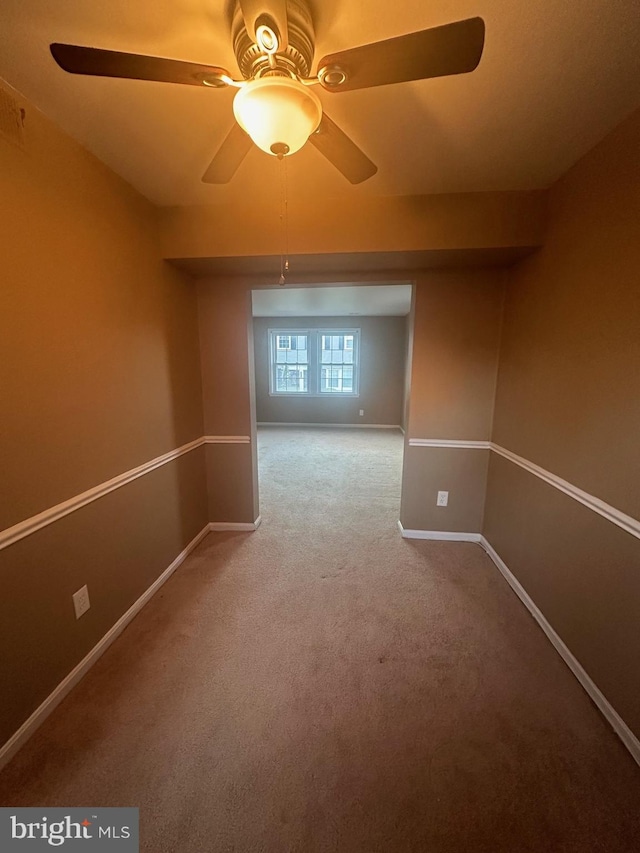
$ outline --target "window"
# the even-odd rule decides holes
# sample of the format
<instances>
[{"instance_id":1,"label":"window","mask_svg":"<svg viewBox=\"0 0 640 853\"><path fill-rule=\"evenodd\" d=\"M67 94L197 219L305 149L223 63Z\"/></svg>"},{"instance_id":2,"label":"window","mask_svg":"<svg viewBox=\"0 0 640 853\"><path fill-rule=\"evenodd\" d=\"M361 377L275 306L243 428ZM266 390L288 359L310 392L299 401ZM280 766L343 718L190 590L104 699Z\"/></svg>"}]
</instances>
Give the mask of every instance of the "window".
<instances>
[{"instance_id":1,"label":"window","mask_svg":"<svg viewBox=\"0 0 640 853\"><path fill-rule=\"evenodd\" d=\"M322 351L321 355L320 388L320 393L331 393L354 394L354 342L355 334L351 333L328 334L322 333L321 338Z\"/></svg>"},{"instance_id":2,"label":"window","mask_svg":"<svg viewBox=\"0 0 640 853\"><path fill-rule=\"evenodd\" d=\"M282 394L293 395L304 394L310 396L341 395L358 396L359 346L359 330L269 330L270 365L270 393L276 395Z\"/></svg>"}]
</instances>

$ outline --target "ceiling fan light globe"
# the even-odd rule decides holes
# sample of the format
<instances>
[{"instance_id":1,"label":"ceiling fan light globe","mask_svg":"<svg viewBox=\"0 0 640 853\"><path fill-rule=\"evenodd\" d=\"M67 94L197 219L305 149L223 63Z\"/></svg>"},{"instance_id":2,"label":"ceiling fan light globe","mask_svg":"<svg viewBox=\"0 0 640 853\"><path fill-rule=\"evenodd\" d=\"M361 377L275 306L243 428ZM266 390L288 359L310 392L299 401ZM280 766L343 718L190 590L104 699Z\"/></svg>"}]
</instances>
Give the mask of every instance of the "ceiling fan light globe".
<instances>
[{"instance_id":1,"label":"ceiling fan light globe","mask_svg":"<svg viewBox=\"0 0 640 853\"><path fill-rule=\"evenodd\" d=\"M278 151L281 145L288 147L288 155L297 152L317 128L322 117L322 108L319 98L308 87L296 80L286 77L265 77L249 82L239 90L234 99L233 108L236 119L242 128L246 131L257 146L267 153L275 156L274 145Z\"/></svg>"}]
</instances>

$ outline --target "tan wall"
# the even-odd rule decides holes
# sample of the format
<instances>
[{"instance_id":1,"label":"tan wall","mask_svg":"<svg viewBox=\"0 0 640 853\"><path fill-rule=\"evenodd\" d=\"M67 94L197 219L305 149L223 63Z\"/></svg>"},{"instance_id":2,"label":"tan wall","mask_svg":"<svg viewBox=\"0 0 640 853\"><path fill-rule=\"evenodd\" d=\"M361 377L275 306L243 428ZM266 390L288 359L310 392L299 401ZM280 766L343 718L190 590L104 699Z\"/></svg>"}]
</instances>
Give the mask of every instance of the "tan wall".
<instances>
[{"instance_id":1,"label":"tan wall","mask_svg":"<svg viewBox=\"0 0 640 853\"><path fill-rule=\"evenodd\" d=\"M401 522L408 529L481 533L488 451L408 446L409 439L488 441L491 433L504 286L504 271L497 269L423 273L416 283L410 401L402 491ZM436 507L438 490L449 491L448 507Z\"/></svg>"},{"instance_id":2,"label":"tan wall","mask_svg":"<svg viewBox=\"0 0 640 853\"><path fill-rule=\"evenodd\" d=\"M491 428L504 283L503 269L424 272L415 276L416 286L409 425L406 437L423 438L489 440ZM201 279L198 284L206 433L210 435L251 435L252 422L250 385L253 373L246 326L251 317L250 290L266 283L260 278ZM480 533L486 480L487 452L475 451L459 456L433 448L411 448L404 467L401 519L406 527L431 530L455 530ZM236 445L236 463L232 471L227 469L228 483L212 472L218 463L209 462L209 498L213 521L251 522L257 517L256 452L254 437L251 444ZM317 277L302 277L296 282L305 285L355 280L353 276L333 273ZM450 490L449 508L435 508L435 492L440 489ZM387 278L382 273L358 276L361 283ZM223 453L216 446L208 448L209 457ZM397 411L402 414L402 377ZM396 281L411 279L413 274L396 275ZM236 517L221 517L221 512L237 512Z\"/></svg>"},{"instance_id":3,"label":"tan wall","mask_svg":"<svg viewBox=\"0 0 640 853\"><path fill-rule=\"evenodd\" d=\"M26 112L26 150L0 139L0 388L0 469L0 530L13 525L203 435L195 289L184 276L160 260L153 208L117 177L23 101ZM0 551L0 683L0 744L4 741L170 563L207 521L203 450L196 450ZM76 622L70 594L88 582L92 608Z\"/></svg>"},{"instance_id":4,"label":"tan wall","mask_svg":"<svg viewBox=\"0 0 640 853\"><path fill-rule=\"evenodd\" d=\"M406 530L457 532L480 534L482 527L489 451L473 449L417 447L405 444L400 521ZM440 507L436 505L438 490L449 491L448 507Z\"/></svg>"},{"instance_id":5,"label":"tan wall","mask_svg":"<svg viewBox=\"0 0 640 853\"><path fill-rule=\"evenodd\" d=\"M244 281L232 280L202 281L198 283L198 295L205 434L212 437L251 437L250 443L207 445L207 479L209 499L209 522L253 523L258 517L258 499L253 372L253 353L250 288Z\"/></svg>"},{"instance_id":6,"label":"tan wall","mask_svg":"<svg viewBox=\"0 0 640 853\"><path fill-rule=\"evenodd\" d=\"M357 194L336 204L334 199L323 200L307 196L291 198L288 207L288 244L290 254L329 256L334 253L405 252L429 250L439 252L465 250L539 246L543 235L546 195L545 191L529 191L417 196L371 197ZM276 201L271 214L263 206L250 203L239 205L163 208L160 213L163 256L167 258L197 258L275 255L281 245L280 223Z\"/></svg>"},{"instance_id":7,"label":"tan wall","mask_svg":"<svg viewBox=\"0 0 640 853\"><path fill-rule=\"evenodd\" d=\"M411 384L411 367L413 348L415 294L415 286L412 290L411 310L409 314L405 319L405 349L404 370L403 393L402 418L402 427L405 433L408 426L409 408Z\"/></svg>"},{"instance_id":8,"label":"tan wall","mask_svg":"<svg viewBox=\"0 0 640 853\"><path fill-rule=\"evenodd\" d=\"M406 341L406 317L393 317L281 318L255 318L254 325L255 363L257 411L258 422L277 423L328 423L401 425L402 412ZM360 328L360 372L358 397L285 397L271 396L269 392L269 357L268 330L273 328L291 329ZM362 408L364 416L358 416Z\"/></svg>"},{"instance_id":9,"label":"tan wall","mask_svg":"<svg viewBox=\"0 0 640 853\"><path fill-rule=\"evenodd\" d=\"M486 270L428 272L418 278L416 288L409 430L412 438L487 440L491 437L505 272L500 269Z\"/></svg>"},{"instance_id":10,"label":"tan wall","mask_svg":"<svg viewBox=\"0 0 640 853\"><path fill-rule=\"evenodd\" d=\"M544 249L512 270L508 287L495 416L494 441L638 519L640 515L640 290L638 286L640 202L640 111L611 134L551 189L549 228ZM640 643L638 637L638 602L640 598L640 541L506 460L494 458L491 464L486 508L485 535L625 721L640 736Z\"/></svg>"}]
</instances>

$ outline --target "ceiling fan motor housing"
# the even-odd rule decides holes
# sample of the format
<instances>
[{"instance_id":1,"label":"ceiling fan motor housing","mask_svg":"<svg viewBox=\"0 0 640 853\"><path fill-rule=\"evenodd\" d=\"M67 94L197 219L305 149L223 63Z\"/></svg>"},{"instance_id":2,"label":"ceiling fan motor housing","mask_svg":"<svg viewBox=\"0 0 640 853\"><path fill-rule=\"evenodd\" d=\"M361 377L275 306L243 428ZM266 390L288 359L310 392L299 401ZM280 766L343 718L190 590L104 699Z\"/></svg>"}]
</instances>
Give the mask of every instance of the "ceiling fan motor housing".
<instances>
[{"instance_id":1,"label":"ceiling fan motor housing","mask_svg":"<svg viewBox=\"0 0 640 853\"><path fill-rule=\"evenodd\" d=\"M285 76L310 77L315 45L315 40L312 17L306 0L287 0L288 44L287 49L275 55L275 69ZM240 6L236 2L231 25L234 51L240 72L245 79L252 79L274 70L268 56L248 35Z\"/></svg>"}]
</instances>

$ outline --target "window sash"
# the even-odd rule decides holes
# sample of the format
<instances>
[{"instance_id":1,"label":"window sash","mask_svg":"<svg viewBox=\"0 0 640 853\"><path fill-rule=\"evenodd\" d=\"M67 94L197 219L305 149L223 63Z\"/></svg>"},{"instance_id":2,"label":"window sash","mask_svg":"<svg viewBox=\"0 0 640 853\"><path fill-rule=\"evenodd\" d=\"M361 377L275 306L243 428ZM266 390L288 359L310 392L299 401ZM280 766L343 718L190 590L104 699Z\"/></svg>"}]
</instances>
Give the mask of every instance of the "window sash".
<instances>
[{"instance_id":1,"label":"window sash","mask_svg":"<svg viewBox=\"0 0 640 853\"><path fill-rule=\"evenodd\" d=\"M319 349L319 360L318 392L319 396L331 395L336 396L359 396L359 349L360 329L344 329L317 329L320 344Z\"/></svg>"},{"instance_id":2,"label":"window sash","mask_svg":"<svg viewBox=\"0 0 640 853\"><path fill-rule=\"evenodd\" d=\"M275 365L275 380L276 392L282 394L292 394L308 393L308 364L297 364L281 363Z\"/></svg>"},{"instance_id":3,"label":"window sash","mask_svg":"<svg viewBox=\"0 0 640 853\"><path fill-rule=\"evenodd\" d=\"M321 393L330 393L353 394L354 388L354 376L353 365L323 365L321 371Z\"/></svg>"}]
</instances>

